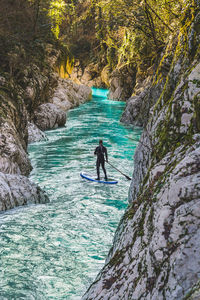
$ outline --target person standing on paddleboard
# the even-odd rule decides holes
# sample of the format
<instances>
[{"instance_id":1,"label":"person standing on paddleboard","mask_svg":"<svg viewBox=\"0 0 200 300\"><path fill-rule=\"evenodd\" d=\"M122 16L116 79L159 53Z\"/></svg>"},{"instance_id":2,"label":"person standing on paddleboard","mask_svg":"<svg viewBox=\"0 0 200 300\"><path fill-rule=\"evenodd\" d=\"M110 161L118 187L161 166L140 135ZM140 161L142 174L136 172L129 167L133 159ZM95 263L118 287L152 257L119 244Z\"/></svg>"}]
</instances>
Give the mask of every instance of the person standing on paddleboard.
<instances>
[{"instance_id":1,"label":"person standing on paddleboard","mask_svg":"<svg viewBox=\"0 0 200 300\"><path fill-rule=\"evenodd\" d=\"M105 157L107 162L108 162L107 148L103 146L103 141L101 140L99 140L99 145L95 150L94 155L97 155L96 167L97 169L97 180L100 180L100 164L102 168L105 176L105 180L107 180L107 176L105 166Z\"/></svg>"}]
</instances>

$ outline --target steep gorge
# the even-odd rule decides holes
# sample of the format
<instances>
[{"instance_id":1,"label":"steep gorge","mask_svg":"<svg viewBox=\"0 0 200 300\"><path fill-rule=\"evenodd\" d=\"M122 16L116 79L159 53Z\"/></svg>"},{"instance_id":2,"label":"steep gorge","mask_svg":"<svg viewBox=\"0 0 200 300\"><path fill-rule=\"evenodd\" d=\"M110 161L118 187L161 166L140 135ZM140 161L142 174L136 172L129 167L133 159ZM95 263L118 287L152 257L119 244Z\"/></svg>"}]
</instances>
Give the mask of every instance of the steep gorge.
<instances>
[{"instance_id":1,"label":"steep gorge","mask_svg":"<svg viewBox=\"0 0 200 300\"><path fill-rule=\"evenodd\" d=\"M168 44L162 47L153 65L142 65L143 70L134 64L127 63L126 57L121 65L116 63L109 71L105 61L105 53L110 57L112 47L100 45L104 52L98 65L96 60L91 66L89 60L84 72L91 71L92 77L80 76L85 83L102 85L102 79L99 75L104 76L103 84L111 80L111 98L127 99L131 94L121 121L143 127L144 131L135 155L135 167L129 193L129 206L118 227L112 248L107 258L105 266L82 299L117 299L153 299L200 299L199 279L200 235L199 229L200 171L200 29L200 2L196 0L185 9L179 34L170 34ZM65 79L59 79L54 69L60 52L52 42L41 43L35 38L34 51L39 57L39 61L32 60L22 45L12 47L7 56L6 67L1 67L0 88L1 107L0 126L1 131L0 144L0 187L1 193L0 210L5 210L31 202L43 203L49 200L38 186L30 182L27 178L32 168L27 154L28 135L31 141L45 137L35 125L44 130L64 125L66 120L64 111L90 98L90 90ZM112 77L107 76L112 70ZM33 136L37 130L37 137Z\"/></svg>"},{"instance_id":2,"label":"steep gorge","mask_svg":"<svg viewBox=\"0 0 200 300\"><path fill-rule=\"evenodd\" d=\"M133 177L129 193L129 206L119 225L114 238L113 246L109 253L104 267L83 298L84 300L113 299L200 299L199 285L200 229L199 218L200 204L200 130L199 126L200 114L199 108L200 98L200 47L200 23L199 2L186 12L183 25L178 36L172 37L164 53L154 76L145 81L146 88L128 101L126 110L123 117L123 121L144 126L144 131L135 155L135 161Z\"/></svg>"},{"instance_id":3,"label":"steep gorge","mask_svg":"<svg viewBox=\"0 0 200 300\"><path fill-rule=\"evenodd\" d=\"M78 85L66 79L60 79L56 71L62 51L62 47L52 34L50 29L37 33L33 31L33 19L34 11L31 6L27 1L19 0L21 1L3 1L2 6L0 28L0 47L1 51L0 80L0 211L8 210L17 206L29 203L44 203L49 201L47 196L37 185L33 183L27 178L31 172L32 168L27 151L27 147L28 143L38 141L45 138L44 130L64 126L66 121L66 111L91 98L91 89L85 86ZM47 19L43 16L43 22ZM17 21L20 16L20 22ZM12 17L16 17L15 21Z\"/></svg>"}]
</instances>

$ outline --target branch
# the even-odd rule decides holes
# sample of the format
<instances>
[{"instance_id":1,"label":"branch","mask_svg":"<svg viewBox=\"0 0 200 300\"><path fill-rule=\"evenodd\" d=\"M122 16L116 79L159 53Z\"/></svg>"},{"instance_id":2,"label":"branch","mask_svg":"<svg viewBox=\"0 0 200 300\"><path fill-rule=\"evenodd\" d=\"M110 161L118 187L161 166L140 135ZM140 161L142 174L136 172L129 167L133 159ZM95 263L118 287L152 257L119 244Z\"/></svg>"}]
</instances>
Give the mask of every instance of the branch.
<instances>
[{"instance_id":1,"label":"branch","mask_svg":"<svg viewBox=\"0 0 200 300\"><path fill-rule=\"evenodd\" d=\"M170 25L166 24L164 20L162 19L161 18L154 10L147 2L145 2L146 4L150 9L157 17L172 33L174 31L168 26Z\"/></svg>"}]
</instances>

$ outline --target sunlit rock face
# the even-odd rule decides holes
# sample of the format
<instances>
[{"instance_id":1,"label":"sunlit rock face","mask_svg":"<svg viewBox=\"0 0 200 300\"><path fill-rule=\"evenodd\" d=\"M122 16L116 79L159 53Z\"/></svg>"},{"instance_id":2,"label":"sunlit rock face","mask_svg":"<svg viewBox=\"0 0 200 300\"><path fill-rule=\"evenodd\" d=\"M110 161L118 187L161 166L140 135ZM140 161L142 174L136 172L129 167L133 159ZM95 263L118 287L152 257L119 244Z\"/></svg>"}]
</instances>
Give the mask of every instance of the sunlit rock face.
<instances>
[{"instance_id":1,"label":"sunlit rock face","mask_svg":"<svg viewBox=\"0 0 200 300\"><path fill-rule=\"evenodd\" d=\"M112 74L110 76L110 84L109 93L108 97L113 100L124 101L128 99L132 94L136 79L136 67L132 66L125 65L118 69L114 70Z\"/></svg>"},{"instance_id":2,"label":"sunlit rock face","mask_svg":"<svg viewBox=\"0 0 200 300\"><path fill-rule=\"evenodd\" d=\"M199 46L200 38L199 23L200 15L197 10L194 14L194 20L188 23L180 33L175 47L173 51L170 65L164 77L164 85L154 103L149 109L148 118L139 145L135 154L135 161L133 177L129 192L129 206L121 220L114 238L114 243L106 260L106 264L84 296L84 300L101 299L112 300L116 299L131 300L171 300L200 299L200 167L200 50ZM155 77L149 89L153 89L158 82ZM160 81L162 76L157 71L155 76L159 76ZM142 111L138 109L139 114L135 113L134 120Z\"/></svg>"},{"instance_id":3,"label":"sunlit rock face","mask_svg":"<svg viewBox=\"0 0 200 300\"><path fill-rule=\"evenodd\" d=\"M104 88L108 86L108 82L105 82L104 76L101 76L101 71L102 73L101 66L98 64L91 63L88 65L83 69L79 61L77 61L77 62L73 69L71 75L70 73L70 78L71 80L76 82L87 86L92 87Z\"/></svg>"},{"instance_id":4,"label":"sunlit rock face","mask_svg":"<svg viewBox=\"0 0 200 300\"><path fill-rule=\"evenodd\" d=\"M34 203L45 203L49 201L47 195L35 184L30 181L27 177L19 175L12 175L8 174L0 173L0 211L4 211L15 207L29 204Z\"/></svg>"}]
</instances>

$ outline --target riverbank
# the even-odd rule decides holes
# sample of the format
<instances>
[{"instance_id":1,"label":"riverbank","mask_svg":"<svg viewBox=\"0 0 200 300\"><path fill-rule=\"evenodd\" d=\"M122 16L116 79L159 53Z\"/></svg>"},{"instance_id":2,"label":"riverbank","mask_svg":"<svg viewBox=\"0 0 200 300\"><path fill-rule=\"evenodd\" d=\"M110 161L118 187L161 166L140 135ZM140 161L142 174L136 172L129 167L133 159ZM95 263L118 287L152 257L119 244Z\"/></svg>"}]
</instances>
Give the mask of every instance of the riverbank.
<instances>
[{"instance_id":1,"label":"riverbank","mask_svg":"<svg viewBox=\"0 0 200 300\"><path fill-rule=\"evenodd\" d=\"M27 147L28 143L35 142L46 138L43 132L44 130L56 128L60 126L64 126L66 122L66 111L82 103L91 99L91 89L85 86L76 84L67 79L60 79L57 74L52 71L57 58L54 54L53 56L49 55L49 47L48 45L47 55L44 60L49 63L51 62L51 67L49 66L43 70L34 64L29 64L20 70L20 77L15 78L5 72L0 78L0 97L1 101L0 108L1 112L0 119L0 173L1 177L0 182L0 211L10 209L20 205L24 205L30 203L43 203L49 199L42 190L27 178L30 173L32 168L27 152Z\"/></svg>"}]
</instances>

